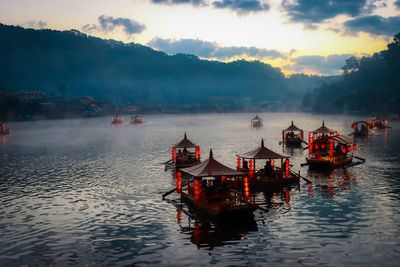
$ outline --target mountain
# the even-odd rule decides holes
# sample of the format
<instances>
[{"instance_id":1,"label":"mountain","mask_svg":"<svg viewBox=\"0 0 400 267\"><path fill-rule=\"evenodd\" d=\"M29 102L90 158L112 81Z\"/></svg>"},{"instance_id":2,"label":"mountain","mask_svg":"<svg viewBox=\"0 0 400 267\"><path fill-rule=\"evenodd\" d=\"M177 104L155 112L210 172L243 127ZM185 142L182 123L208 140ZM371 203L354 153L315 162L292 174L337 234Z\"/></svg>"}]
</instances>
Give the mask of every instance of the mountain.
<instances>
[{"instance_id":1,"label":"mountain","mask_svg":"<svg viewBox=\"0 0 400 267\"><path fill-rule=\"evenodd\" d=\"M213 99L232 99L239 102L244 99L253 106L262 102L299 99L303 94L292 85L299 84L299 79L311 89L321 84L304 76L294 80L286 79L280 69L258 61L250 61L241 60L228 63L214 61L202 60L193 55L179 54L171 56L142 45L101 39L87 35L75 30L61 31L45 29L37 30L0 24L0 90L6 91L27 90L39 90L52 93L73 96L89 95L93 97L112 99L113 103L153 104L207 104Z\"/></svg>"},{"instance_id":2,"label":"mountain","mask_svg":"<svg viewBox=\"0 0 400 267\"><path fill-rule=\"evenodd\" d=\"M336 82L329 84L324 84L311 93L307 94L303 101L303 105L311 107L314 112L329 113L361 112L366 113L379 113L390 114L395 113L400 114L400 78L399 74L400 70L400 32L394 36L392 43L388 44L387 49L369 56L365 56L361 58L352 57L348 59L342 69L344 73L342 79Z\"/></svg>"}]
</instances>

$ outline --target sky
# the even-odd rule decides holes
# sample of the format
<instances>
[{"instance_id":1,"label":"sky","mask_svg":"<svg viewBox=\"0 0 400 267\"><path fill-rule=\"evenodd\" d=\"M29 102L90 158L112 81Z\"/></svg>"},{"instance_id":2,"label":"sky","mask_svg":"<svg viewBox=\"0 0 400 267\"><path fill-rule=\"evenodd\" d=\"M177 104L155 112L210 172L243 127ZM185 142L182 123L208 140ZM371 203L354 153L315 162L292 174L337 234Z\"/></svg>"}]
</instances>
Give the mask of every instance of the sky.
<instances>
[{"instance_id":1,"label":"sky","mask_svg":"<svg viewBox=\"0 0 400 267\"><path fill-rule=\"evenodd\" d=\"M87 34L108 39L139 43L170 54L183 53L194 54L203 59L229 61L241 59L261 61L282 69L285 74L300 73L327 75L340 74L340 68L345 64L345 60L353 55L360 57L384 50L395 34L400 31L400 0L0 0L0 23L38 29L45 28L64 30L76 29Z\"/></svg>"}]
</instances>

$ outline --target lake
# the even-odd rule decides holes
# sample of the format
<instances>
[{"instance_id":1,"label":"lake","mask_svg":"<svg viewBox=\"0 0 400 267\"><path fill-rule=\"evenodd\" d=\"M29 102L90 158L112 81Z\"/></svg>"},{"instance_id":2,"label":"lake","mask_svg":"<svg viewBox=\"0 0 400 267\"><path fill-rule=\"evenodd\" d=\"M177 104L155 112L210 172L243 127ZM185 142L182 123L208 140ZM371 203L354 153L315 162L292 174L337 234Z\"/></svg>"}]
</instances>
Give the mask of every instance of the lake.
<instances>
[{"instance_id":1,"label":"lake","mask_svg":"<svg viewBox=\"0 0 400 267\"><path fill-rule=\"evenodd\" d=\"M393 129L373 132L373 136L358 140L355 155L366 159L365 164L327 173L309 172L307 167L299 167L305 160L308 150L283 148L279 144L282 129L287 128L292 121L307 132L320 127L324 118L326 126L347 135L352 132L351 123L355 120L367 118L299 113L264 113L258 114L264 121L264 127L256 129L250 127L250 119L256 114L240 113L235 114L167 115L144 115L144 125L110 126L111 117L27 122L10 122L11 136L1 137L0 158L0 265L137 265L265 265L272 266L285 264L291 266L316 265L338 266L347 265L374 266L397 266L400 259L400 122L389 122ZM257 210L252 221L239 225L222 225L202 219L191 219L168 202L162 200L161 195L176 185L170 171L165 171L162 163L170 159L171 146L183 138L185 131L190 140L201 146L202 160L208 158L209 148L213 149L214 158L233 168L237 165L235 154L256 148L264 137L265 146L281 154L290 155L293 168L312 181L310 185L301 180L300 185L271 192L258 192L256 198L268 211ZM178 199L177 194L170 194L169 199Z\"/></svg>"}]
</instances>

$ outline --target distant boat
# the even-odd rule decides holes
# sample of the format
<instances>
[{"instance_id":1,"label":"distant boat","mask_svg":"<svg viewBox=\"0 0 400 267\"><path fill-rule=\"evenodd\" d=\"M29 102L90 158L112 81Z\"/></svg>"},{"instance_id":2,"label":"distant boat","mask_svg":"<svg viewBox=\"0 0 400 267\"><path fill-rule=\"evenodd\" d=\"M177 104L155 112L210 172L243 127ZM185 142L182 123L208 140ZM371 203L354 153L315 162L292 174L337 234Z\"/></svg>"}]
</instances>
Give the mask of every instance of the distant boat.
<instances>
[{"instance_id":1,"label":"distant boat","mask_svg":"<svg viewBox=\"0 0 400 267\"><path fill-rule=\"evenodd\" d=\"M260 117L259 118L257 114L251 121L251 123L252 127L259 128L257 127L262 127L263 125L263 121Z\"/></svg>"},{"instance_id":2,"label":"distant boat","mask_svg":"<svg viewBox=\"0 0 400 267\"><path fill-rule=\"evenodd\" d=\"M359 137L368 136L369 134L369 128L371 128L371 126L369 122L365 121L356 121L354 122L353 122L351 127L354 129L353 133L352 133L354 137Z\"/></svg>"},{"instance_id":3,"label":"distant boat","mask_svg":"<svg viewBox=\"0 0 400 267\"><path fill-rule=\"evenodd\" d=\"M383 119L383 118L378 115L374 118L369 120L370 128L384 129L391 128L388 125L388 120Z\"/></svg>"},{"instance_id":4,"label":"distant boat","mask_svg":"<svg viewBox=\"0 0 400 267\"><path fill-rule=\"evenodd\" d=\"M123 122L123 118L122 116L114 115L116 116L112 116L112 120L111 123L114 124L122 124Z\"/></svg>"},{"instance_id":5,"label":"distant boat","mask_svg":"<svg viewBox=\"0 0 400 267\"><path fill-rule=\"evenodd\" d=\"M143 124L143 116L137 115L133 116L131 116L131 120L130 123L133 124Z\"/></svg>"},{"instance_id":6,"label":"distant boat","mask_svg":"<svg viewBox=\"0 0 400 267\"><path fill-rule=\"evenodd\" d=\"M2 124L0 128L0 135L9 135L10 133L10 129L5 127L7 126L4 124Z\"/></svg>"}]
</instances>

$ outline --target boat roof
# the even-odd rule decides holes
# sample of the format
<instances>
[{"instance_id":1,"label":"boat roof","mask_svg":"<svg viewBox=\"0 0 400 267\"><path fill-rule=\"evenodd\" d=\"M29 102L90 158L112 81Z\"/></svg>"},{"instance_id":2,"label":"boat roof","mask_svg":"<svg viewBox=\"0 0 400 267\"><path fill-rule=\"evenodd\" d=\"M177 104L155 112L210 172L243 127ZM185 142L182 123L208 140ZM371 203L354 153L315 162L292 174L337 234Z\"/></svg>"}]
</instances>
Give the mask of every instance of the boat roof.
<instances>
[{"instance_id":1,"label":"boat roof","mask_svg":"<svg viewBox=\"0 0 400 267\"><path fill-rule=\"evenodd\" d=\"M261 120L261 118L257 116L259 115L257 113L256 116L251 120Z\"/></svg>"},{"instance_id":2,"label":"boat roof","mask_svg":"<svg viewBox=\"0 0 400 267\"><path fill-rule=\"evenodd\" d=\"M386 120L384 119L378 115L377 114L375 118L372 119L375 120Z\"/></svg>"},{"instance_id":3,"label":"boat roof","mask_svg":"<svg viewBox=\"0 0 400 267\"><path fill-rule=\"evenodd\" d=\"M325 126L324 122L323 120L322 126L319 128L311 132L314 133L331 133L336 132L332 130Z\"/></svg>"},{"instance_id":4,"label":"boat roof","mask_svg":"<svg viewBox=\"0 0 400 267\"><path fill-rule=\"evenodd\" d=\"M244 172L240 172L230 168L222 164L213 158L213 153L211 148L210 150L210 154L209 159L208 159L204 161L203 162L191 167L181 169L181 171L186 173L194 177L205 177L226 176L241 176L246 174Z\"/></svg>"},{"instance_id":5,"label":"boat roof","mask_svg":"<svg viewBox=\"0 0 400 267\"><path fill-rule=\"evenodd\" d=\"M184 137L181 141L174 145L175 148L195 148L199 147L199 146L195 144L188 139L187 140L186 132L184 133Z\"/></svg>"},{"instance_id":6,"label":"boat roof","mask_svg":"<svg viewBox=\"0 0 400 267\"><path fill-rule=\"evenodd\" d=\"M339 143L342 144L347 144L345 145L355 143L356 141L346 136L342 135L338 135L336 136L330 136L329 138L333 139Z\"/></svg>"},{"instance_id":7,"label":"boat roof","mask_svg":"<svg viewBox=\"0 0 400 267\"><path fill-rule=\"evenodd\" d=\"M287 131L301 131L303 130L299 128L294 125L293 121L291 121L291 125L286 129L284 130Z\"/></svg>"},{"instance_id":8,"label":"boat roof","mask_svg":"<svg viewBox=\"0 0 400 267\"><path fill-rule=\"evenodd\" d=\"M264 146L264 142L262 138L261 142L261 146L251 151L241 154L240 154L236 156L248 159L281 159L290 158L287 156L281 155L272 151Z\"/></svg>"}]
</instances>

